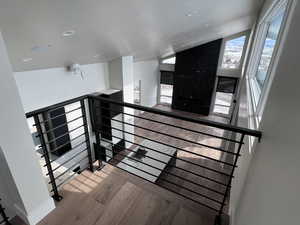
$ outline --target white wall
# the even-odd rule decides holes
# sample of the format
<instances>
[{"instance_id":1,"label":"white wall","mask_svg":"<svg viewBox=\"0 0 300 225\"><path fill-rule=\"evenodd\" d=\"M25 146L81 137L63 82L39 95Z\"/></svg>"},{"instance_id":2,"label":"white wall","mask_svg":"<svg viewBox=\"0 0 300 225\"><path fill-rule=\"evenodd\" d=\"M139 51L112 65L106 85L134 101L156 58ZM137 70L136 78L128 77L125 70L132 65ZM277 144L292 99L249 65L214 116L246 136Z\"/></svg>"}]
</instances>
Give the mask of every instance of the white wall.
<instances>
[{"instance_id":1,"label":"white wall","mask_svg":"<svg viewBox=\"0 0 300 225\"><path fill-rule=\"evenodd\" d=\"M242 192L239 205L234 216L236 225L268 225L299 224L300 216L300 209L299 205L300 197L299 193L300 187L299 173L300 169L299 133L300 125L299 113L300 107L299 101L300 93L299 87L300 79L299 75L300 68L299 59L300 55L298 45L300 37L299 27L300 25L300 5L297 1L295 10L287 36L278 63L273 82L261 121L261 128L263 132L263 137L261 143L257 144L253 156L249 169L244 189Z\"/></svg>"},{"instance_id":2,"label":"white wall","mask_svg":"<svg viewBox=\"0 0 300 225\"><path fill-rule=\"evenodd\" d=\"M41 70L19 72L15 73L15 77L22 101L25 111L28 112L51 105L83 95L107 89L109 86L108 67L108 63L100 63L96 64L83 65L82 70L84 74L83 80L80 75L75 75L65 69L67 68L56 68Z\"/></svg>"},{"instance_id":3,"label":"white wall","mask_svg":"<svg viewBox=\"0 0 300 225\"><path fill-rule=\"evenodd\" d=\"M139 83L139 80L141 80L141 105L143 106L152 107L157 104L157 92L159 81L159 64L158 60L150 60L152 61L135 62L134 65L134 83L137 84Z\"/></svg>"},{"instance_id":4,"label":"white wall","mask_svg":"<svg viewBox=\"0 0 300 225\"><path fill-rule=\"evenodd\" d=\"M32 150L34 147L33 141L26 122L25 114L18 91L16 83L14 79L12 70L1 34L0 35L0 101L1 105L0 116L0 140L1 146L0 159L1 163L0 165L1 177L0 188L8 207L19 215L31 225L35 224L46 215L55 207L53 201L50 197L45 183L43 179L40 167L36 156Z\"/></svg>"}]
</instances>

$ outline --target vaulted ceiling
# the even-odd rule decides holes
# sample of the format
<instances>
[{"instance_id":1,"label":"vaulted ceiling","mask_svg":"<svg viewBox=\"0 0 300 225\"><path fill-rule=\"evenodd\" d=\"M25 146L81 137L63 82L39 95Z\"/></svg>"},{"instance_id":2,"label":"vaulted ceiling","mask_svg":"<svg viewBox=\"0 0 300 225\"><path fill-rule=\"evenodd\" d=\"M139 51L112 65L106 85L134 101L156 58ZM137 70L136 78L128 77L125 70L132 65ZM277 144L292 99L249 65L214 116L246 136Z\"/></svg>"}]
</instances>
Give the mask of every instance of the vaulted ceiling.
<instances>
[{"instance_id":1,"label":"vaulted ceiling","mask_svg":"<svg viewBox=\"0 0 300 225\"><path fill-rule=\"evenodd\" d=\"M224 1L218 0L0 0L0 28L6 44L11 62L15 71L20 71L64 66L72 62L83 64L107 61L125 55L133 55L137 61L161 57L183 49L197 45L206 41L226 36L248 29L252 25L261 6L263 0L228 0ZM62 36L65 31L74 31L73 35L66 37Z\"/></svg>"}]
</instances>

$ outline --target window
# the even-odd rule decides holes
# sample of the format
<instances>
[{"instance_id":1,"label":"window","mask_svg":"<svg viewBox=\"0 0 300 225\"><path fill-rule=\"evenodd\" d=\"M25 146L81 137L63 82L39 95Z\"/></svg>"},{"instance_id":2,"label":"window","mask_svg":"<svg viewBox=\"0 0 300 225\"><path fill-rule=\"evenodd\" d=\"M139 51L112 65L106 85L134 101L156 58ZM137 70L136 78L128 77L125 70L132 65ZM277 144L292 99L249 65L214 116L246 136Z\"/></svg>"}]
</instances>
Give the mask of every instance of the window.
<instances>
[{"instance_id":1,"label":"window","mask_svg":"<svg viewBox=\"0 0 300 225\"><path fill-rule=\"evenodd\" d=\"M173 85L161 84L160 87L161 92L160 97L160 103L171 104L172 104L173 87Z\"/></svg>"},{"instance_id":2,"label":"window","mask_svg":"<svg viewBox=\"0 0 300 225\"><path fill-rule=\"evenodd\" d=\"M242 57L244 48L244 45L246 40L246 36L245 35L237 38L232 39L225 42L225 47L222 62L222 69L239 69L240 67Z\"/></svg>"},{"instance_id":3,"label":"window","mask_svg":"<svg viewBox=\"0 0 300 225\"><path fill-rule=\"evenodd\" d=\"M262 89L264 85L271 62L272 59L274 54L275 47L277 42L284 15L284 11L282 11L279 15L272 19L272 21L268 25L267 34L264 40L264 43L262 51L260 57L260 59L257 71L255 77L259 86L260 89Z\"/></svg>"},{"instance_id":4,"label":"window","mask_svg":"<svg viewBox=\"0 0 300 225\"><path fill-rule=\"evenodd\" d=\"M162 64L175 64L176 62L176 57L170 57L172 58L167 58L162 60Z\"/></svg>"},{"instance_id":5,"label":"window","mask_svg":"<svg viewBox=\"0 0 300 225\"><path fill-rule=\"evenodd\" d=\"M134 88L134 103L137 104L141 104L141 80L139 80L138 83L135 83Z\"/></svg>"},{"instance_id":6,"label":"window","mask_svg":"<svg viewBox=\"0 0 300 225\"><path fill-rule=\"evenodd\" d=\"M159 100L161 104L172 104L173 88L173 72L169 71L161 71L160 89L160 100Z\"/></svg>"},{"instance_id":7,"label":"window","mask_svg":"<svg viewBox=\"0 0 300 225\"><path fill-rule=\"evenodd\" d=\"M236 91L237 83L238 79L236 78L224 77L218 76L218 81L216 93L215 103L213 112L217 114L221 114L223 115L230 116L232 105L234 99L234 95Z\"/></svg>"},{"instance_id":8,"label":"window","mask_svg":"<svg viewBox=\"0 0 300 225\"><path fill-rule=\"evenodd\" d=\"M271 83L270 75L273 67L273 63L277 55L277 50L280 44L281 31L284 26L284 20L287 9L287 5L288 1L282 0L283 1L278 1L263 19L259 23L257 29L257 33L255 39L253 50L249 66L249 72L250 76L249 83L251 93L253 108L254 113L257 115L257 121L259 121L265 100L266 92Z\"/></svg>"}]
</instances>

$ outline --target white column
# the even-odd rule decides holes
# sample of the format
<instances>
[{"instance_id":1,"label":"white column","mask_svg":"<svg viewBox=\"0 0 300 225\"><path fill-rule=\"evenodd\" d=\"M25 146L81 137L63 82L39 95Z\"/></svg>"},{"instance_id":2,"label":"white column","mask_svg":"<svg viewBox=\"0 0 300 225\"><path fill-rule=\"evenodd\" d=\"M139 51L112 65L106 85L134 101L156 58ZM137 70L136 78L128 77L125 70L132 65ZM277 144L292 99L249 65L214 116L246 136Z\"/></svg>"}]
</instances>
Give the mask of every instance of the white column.
<instances>
[{"instance_id":1,"label":"white column","mask_svg":"<svg viewBox=\"0 0 300 225\"><path fill-rule=\"evenodd\" d=\"M0 173L1 177L0 186L0 190L6 203L10 210L14 212L27 222L28 224L33 225L37 223L51 211L55 208L54 202L50 196L41 172L37 157L35 154L33 141L26 121L25 114L14 78L12 68L9 61L5 45L0 32L0 102L1 106L0 113L0 163Z\"/></svg>"}]
</instances>

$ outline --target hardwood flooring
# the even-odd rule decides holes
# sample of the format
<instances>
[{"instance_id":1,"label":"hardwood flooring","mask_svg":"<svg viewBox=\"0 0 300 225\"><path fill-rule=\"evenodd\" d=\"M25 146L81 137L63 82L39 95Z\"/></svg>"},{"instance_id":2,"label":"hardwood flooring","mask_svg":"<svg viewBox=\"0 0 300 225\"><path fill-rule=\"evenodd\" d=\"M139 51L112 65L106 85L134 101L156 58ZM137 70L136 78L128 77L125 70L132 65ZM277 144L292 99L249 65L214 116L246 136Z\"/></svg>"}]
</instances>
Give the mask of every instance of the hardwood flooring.
<instances>
[{"instance_id":1,"label":"hardwood flooring","mask_svg":"<svg viewBox=\"0 0 300 225\"><path fill-rule=\"evenodd\" d=\"M97 171L93 173L86 171L76 177L67 184L63 186L61 193L64 197L63 201L59 202L56 209L40 222L38 225L212 225L214 220L214 215L206 209L196 204L190 202L153 184L122 171L107 164L101 171Z\"/></svg>"}]
</instances>

